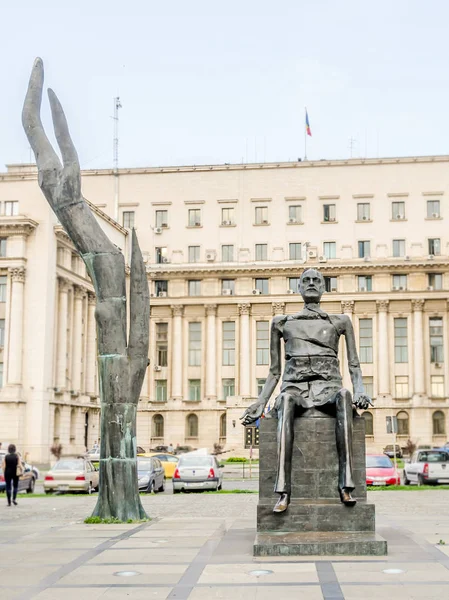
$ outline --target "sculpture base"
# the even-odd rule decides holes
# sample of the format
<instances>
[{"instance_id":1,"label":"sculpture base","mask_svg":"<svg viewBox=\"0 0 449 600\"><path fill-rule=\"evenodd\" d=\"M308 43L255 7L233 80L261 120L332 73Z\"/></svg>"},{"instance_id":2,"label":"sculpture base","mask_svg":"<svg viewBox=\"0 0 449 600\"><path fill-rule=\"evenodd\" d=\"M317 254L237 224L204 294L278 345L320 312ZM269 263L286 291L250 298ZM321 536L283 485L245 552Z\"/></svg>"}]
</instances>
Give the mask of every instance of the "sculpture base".
<instances>
[{"instance_id":1,"label":"sculpture base","mask_svg":"<svg viewBox=\"0 0 449 600\"><path fill-rule=\"evenodd\" d=\"M382 556L387 555L387 541L377 534L370 532L306 532L302 533L294 532L267 532L265 533L257 533L253 549L254 556L332 556Z\"/></svg>"}]
</instances>

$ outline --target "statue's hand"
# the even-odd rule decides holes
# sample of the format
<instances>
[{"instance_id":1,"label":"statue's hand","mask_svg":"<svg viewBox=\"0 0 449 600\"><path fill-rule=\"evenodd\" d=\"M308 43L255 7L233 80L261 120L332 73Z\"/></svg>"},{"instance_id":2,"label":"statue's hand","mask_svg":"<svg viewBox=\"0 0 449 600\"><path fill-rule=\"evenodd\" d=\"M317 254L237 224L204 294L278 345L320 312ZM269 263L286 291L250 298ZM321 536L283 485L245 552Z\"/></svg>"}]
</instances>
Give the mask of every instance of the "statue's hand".
<instances>
[{"instance_id":1,"label":"statue's hand","mask_svg":"<svg viewBox=\"0 0 449 600\"><path fill-rule=\"evenodd\" d=\"M354 395L353 404L358 408L364 410L366 410L370 405L373 406L372 400L366 394L362 393L357 393Z\"/></svg>"},{"instance_id":2,"label":"statue's hand","mask_svg":"<svg viewBox=\"0 0 449 600\"><path fill-rule=\"evenodd\" d=\"M242 422L242 425L249 425L257 421L262 415L264 411L265 406L265 402L257 401L248 407L240 418Z\"/></svg>"}]
</instances>

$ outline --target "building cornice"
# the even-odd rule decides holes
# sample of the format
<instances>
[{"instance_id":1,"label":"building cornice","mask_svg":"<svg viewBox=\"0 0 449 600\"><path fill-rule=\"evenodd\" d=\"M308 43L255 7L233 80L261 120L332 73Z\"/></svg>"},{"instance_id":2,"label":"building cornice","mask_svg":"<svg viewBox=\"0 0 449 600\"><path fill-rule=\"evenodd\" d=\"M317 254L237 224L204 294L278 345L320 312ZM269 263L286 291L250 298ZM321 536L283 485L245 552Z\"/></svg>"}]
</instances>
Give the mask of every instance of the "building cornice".
<instances>
[{"instance_id":1,"label":"building cornice","mask_svg":"<svg viewBox=\"0 0 449 600\"><path fill-rule=\"evenodd\" d=\"M363 165L367 166L424 163L440 163L449 162L449 155L435 155L431 156L390 157L380 158L363 158L296 161L280 161L268 163L257 163L235 164L227 163L215 165L195 165L123 168L118 170L118 175L135 175L158 174L195 172L222 171L268 170L273 169L296 169L328 167L357 166ZM6 166L8 171L0 174L0 181L13 180L37 180L37 170L35 164L10 164ZM113 176L116 172L112 169L87 169L82 171L82 177L95 176Z\"/></svg>"},{"instance_id":2,"label":"building cornice","mask_svg":"<svg viewBox=\"0 0 449 600\"><path fill-rule=\"evenodd\" d=\"M35 231L39 223L26 216L16 216L12 217L2 216L0 219L0 237L17 236L15 235L24 236L28 236Z\"/></svg>"}]
</instances>

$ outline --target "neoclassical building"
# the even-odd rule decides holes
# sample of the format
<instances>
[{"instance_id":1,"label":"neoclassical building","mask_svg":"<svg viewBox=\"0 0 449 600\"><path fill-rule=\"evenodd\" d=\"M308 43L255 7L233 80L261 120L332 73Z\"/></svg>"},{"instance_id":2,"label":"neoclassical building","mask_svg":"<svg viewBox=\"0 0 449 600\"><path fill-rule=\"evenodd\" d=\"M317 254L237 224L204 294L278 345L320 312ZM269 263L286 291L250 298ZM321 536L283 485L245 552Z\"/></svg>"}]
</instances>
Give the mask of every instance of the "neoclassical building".
<instances>
[{"instance_id":1,"label":"neoclassical building","mask_svg":"<svg viewBox=\"0 0 449 600\"><path fill-rule=\"evenodd\" d=\"M398 417L398 443L439 444L446 442L449 404L449 362L448 333L449 259L447 227L449 216L449 156L405 158L121 169L117 177L111 170L83 171L83 190L102 225L128 257L128 231L135 226L146 263L151 294L150 363L143 387L138 412L138 444L146 447L168 443L212 448L215 442L239 456L258 446L258 429L240 427L239 416L258 395L269 369L269 323L274 314L292 313L302 308L297 279L306 266L318 267L325 277L327 291L321 305L328 313L348 313L354 324L366 389L374 397L376 409L365 412L368 450L378 451L394 439L385 426L388 417ZM75 453L97 438L99 412L95 359L94 297L84 267L39 192L34 166L14 165L0 176L0 322L3 326L3 388L0 394L0 440L16 441L37 460L45 460L54 440ZM351 387L342 343L344 384Z\"/></svg>"}]
</instances>

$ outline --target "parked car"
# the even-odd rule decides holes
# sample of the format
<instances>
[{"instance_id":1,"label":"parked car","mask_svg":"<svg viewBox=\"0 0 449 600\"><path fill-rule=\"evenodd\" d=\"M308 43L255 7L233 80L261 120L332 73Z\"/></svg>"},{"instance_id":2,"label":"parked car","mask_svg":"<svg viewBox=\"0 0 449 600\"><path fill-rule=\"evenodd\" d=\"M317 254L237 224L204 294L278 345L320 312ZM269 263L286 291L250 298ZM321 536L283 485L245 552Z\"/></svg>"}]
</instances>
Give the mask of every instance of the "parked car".
<instances>
[{"instance_id":1,"label":"parked car","mask_svg":"<svg viewBox=\"0 0 449 600\"><path fill-rule=\"evenodd\" d=\"M393 485L400 485L400 475L394 467L393 463L388 456L383 454L379 455L366 455L366 486L376 486L380 485L384 486Z\"/></svg>"},{"instance_id":2,"label":"parked car","mask_svg":"<svg viewBox=\"0 0 449 600\"><path fill-rule=\"evenodd\" d=\"M35 473L33 470L32 466L27 463L23 463L24 469L23 474L19 477L18 486L18 491L25 491L28 493L32 493L34 492L36 477ZM6 488L6 484L3 473L0 469L0 492L5 492Z\"/></svg>"},{"instance_id":3,"label":"parked car","mask_svg":"<svg viewBox=\"0 0 449 600\"><path fill-rule=\"evenodd\" d=\"M191 446L177 446L174 450L174 454L177 455L179 455L191 452L197 450Z\"/></svg>"},{"instance_id":4,"label":"parked car","mask_svg":"<svg viewBox=\"0 0 449 600\"><path fill-rule=\"evenodd\" d=\"M402 450L400 446L398 444L394 445L393 444L391 445L387 445L382 452L390 458L394 458L395 452L396 454L396 458L402 458L403 456Z\"/></svg>"},{"instance_id":5,"label":"parked car","mask_svg":"<svg viewBox=\"0 0 449 600\"><path fill-rule=\"evenodd\" d=\"M154 452L149 452L147 453L138 454L138 460L140 456L141 457L152 458L156 458L160 460L162 464L166 478L172 478L175 470L178 463L179 459L178 457L168 453Z\"/></svg>"},{"instance_id":6,"label":"parked car","mask_svg":"<svg viewBox=\"0 0 449 600\"><path fill-rule=\"evenodd\" d=\"M137 461L138 479L138 485L139 491L150 493L155 492L163 492L165 489L165 476L164 469L160 460L155 457L150 458L142 457L138 457Z\"/></svg>"},{"instance_id":7,"label":"parked car","mask_svg":"<svg viewBox=\"0 0 449 600\"><path fill-rule=\"evenodd\" d=\"M99 472L88 459L82 458L65 458L59 460L51 469L46 476L44 482L44 489L46 494L50 494L56 491L63 492L74 491L91 493L93 491L98 491L99 487Z\"/></svg>"},{"instance_id":8,"label":"parked car","mask_svg":"<svg viewBox=\"0 0 449 600\"><path fill-rule=\"evenodd\" d=\"M100 449L98 448L94 448L90 450L89 449L85 456L89 461L94 462L98 462L100 459Z\"/></svg>"},{"instance_id":9,"label":"parked car","mask_svg":"<svg viewBox=\"0 0 449 600\"><path fill-rule=\"evenodd\" d=\"M403 475L405 486L411 483L415 483L419 485L428 484L438 484L449 483L449 452L442 450L418 450L412 456L410 462L405 464Z\"/></svg>"},{"instance_id":10,"label":"parked car","mask_svg":"<svg viewBox=\"0 0 449 600\"><path fill-rule=\"evenodd\" d=\"M173 493L177 493L188 490L221 490L223 478L222 466L219 465L215 456L209 455L187 454L181 456L173 475Z\"/></svg>"}]
</instances>

